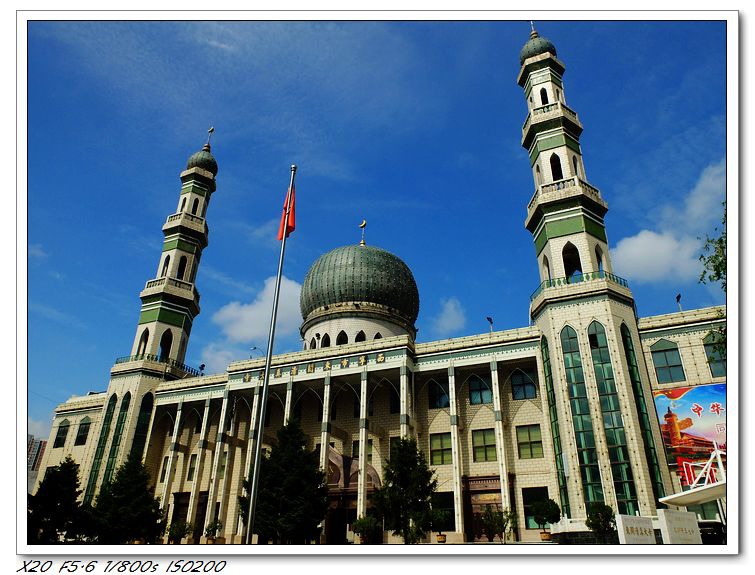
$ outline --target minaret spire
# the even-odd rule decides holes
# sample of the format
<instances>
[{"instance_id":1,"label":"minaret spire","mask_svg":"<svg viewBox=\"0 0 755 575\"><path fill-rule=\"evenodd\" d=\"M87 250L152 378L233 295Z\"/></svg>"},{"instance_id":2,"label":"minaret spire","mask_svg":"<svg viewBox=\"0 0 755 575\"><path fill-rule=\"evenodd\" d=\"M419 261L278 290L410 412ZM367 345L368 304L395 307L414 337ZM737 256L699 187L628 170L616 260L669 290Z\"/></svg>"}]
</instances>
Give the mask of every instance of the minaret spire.
<instances>
[{"instance_id":1,"label":"minaret spire","mask_svg":"<svg viewBox=\"0 0 755 575\"><path fill-rule=\"evenodd\" d=\"M210 149L210 143L211 137L214 132L214 127L210 127L208 130L208 134L207 141L205 145L205 146L209 152Z\"/></svg>"},{"instance_id":2,"label":"minaret spire","mask_svg":"<svg viewBox=\"0 0 755 575\"><path fill-rule=\"evenodd\" d=\"M359 245L361 246L365 246L366 245L365 238L365 229L367 224L366 219L363 219L362 223L358 226L360 227L362 231L362 235L361 240Z\"/></svg>"}]
</instances>

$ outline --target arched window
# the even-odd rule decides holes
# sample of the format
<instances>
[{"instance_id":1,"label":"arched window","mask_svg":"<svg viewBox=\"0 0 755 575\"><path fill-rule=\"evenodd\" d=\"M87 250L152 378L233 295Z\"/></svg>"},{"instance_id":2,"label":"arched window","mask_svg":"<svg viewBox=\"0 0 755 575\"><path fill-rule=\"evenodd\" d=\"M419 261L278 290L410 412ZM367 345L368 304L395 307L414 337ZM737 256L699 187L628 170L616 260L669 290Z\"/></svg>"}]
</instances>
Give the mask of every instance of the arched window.
<instances>
[{"instance_id":1,"label":"arched window","mask_svg":"<svg viewBox=\"0 0 755 575\"><path fill-rule=\"evenodd\" d=\"M543 337L540 345L543 364L543 369L550 422L553 440L553 444L555 463L557 474L561 507L565 517L570 515L570 507L564 465L564 461L560 435L560 429L556 405L556 399L554 390L551 364L547 339Z\"/></svg>"},{"instance_id":2,"label":"arched window","mask_svg":"<svg viewBox=\"0 0 755 575\"><path fill-rule=\"evenodd\" d=\"M720 331L712 331L703 339L705 352L712 377L726 377L726 355L725 340Z\"/></svg>"},{"instance_id":3,"label":"arched window","mask_svg":"<svg viewBox=\"0 0 755 575\"><path fill-rule=\"evenodd\" d=\"M572 159L573 175L577 177L581 176L580 175L578 166L578 162L575 154L574 156L573 154Z\"/></svg>"},{"instance_id":4,"label":"arched window","mask_svg":"<svg viewBox=\"0 0 755 575\"><path fill-rule=\"evenodd\" d=\"M140 458L142 457L147 436L154 403L154 395L151 393L146 393L142 398L138 414L137 421L131 448L131 454Z\"/></svg>"},{"instance_id":5,"label":"arched window","mask_svg":"<svg viewBox=\"0 0 755 575\"><path fill-rule=\"evenodd\" d=\"M341 331L338 335L336 340L336 344L337 346L344 345L348 343L348 337L344 331Z\"/></svg>"},{"instance_id":6,"label":"arched window","mask_svg":"<svg viewBox=\"0 0 755 575\"><path fill-rule=\"evenodd\" d=\"M186 197L182 197L184 198L182 199L179 211L182 212L184 211L186 204Z\"/></svg>"},{"instance_id":7,"label":"arched window","mask_svg":"<svg viewBox=\"0 0 755 575\"><path fill-rule=\"evenodd\" d=\"M544 256L543 259L544 279L550 280L552 279L551 272L548 259L547 256Z\"/></svg>"},{"instance_id":8,"label":"arched window","mask_svg":"<svg viewBox=\"0 0 755 575\"><path fill-rule=\"evenodd\" d=\"M537 186L540 186L542 182L541 181L541 174L540 170L539 165L536 165L535 173L536 183Z\"/></svg>"},{"instance_id":9,"label":"arched window","mask_svg":"<svg viewBox=\"0 0 755 575\"><path fill-rule=\"evenodd\" d=\"M170 261L170 255L166 255L160 277L164 277L167 275Z\"/></svg>"},{"instance_id":10,"label":"arched window","mask_svg":"<svg viewBox=\"0 0 755 575\"><path fill-rule=\"evenodd\" d=\"M366 336L364 332L365 331L359 331L356 335L354 341L357 342L363 342L366 340Z\"/></svg>"},{"instance_id":11,"label":"arched window","mask_svg":"<svg viewBox=\"0 0 755 575\"><path fill-rule=\"evenodd\" d=\"M208 204L207 202L204 202L203 206L202 211L201 217L205 217Z\"/></svg>"},{"instance_id":12,"label":"arched window","mask_svg":"<svg viewBox=\"0 0 755 575\"><path fill-rule=\"evenodd\" d=\"M141 355L146 353L149 336L149 329L146 327L142 334L137 348L136 355Z\"/></svg>"},{"instance_id":13,"label":"arched window","mask_svg":"<svg viewBox=\"0 0 755 575\"><path fill-rule=\"evenodd\" d=\"M681 359L677 344L665 339L661 339L650 347L653 361L657 377L658 383L682 382L686 380Z\"/></svg>"},{"instance_id":14,"label":"arched window","mask_svg":"<svg viewBox=\"0 0 755 575\"><path fill-rule=\"evenodd\" d=\"M512 397L514 400L533 399L537 398L537 386L535 382L535 376L534 372L530 370L526 373L520 369L515 369L511 376Z\"/></svg>"},{"instance_id":15,"label":"arched window","mask_svg":"<svg viewBox=\"0 0 755 575\"><path fill-rule=\"evenodd\" d=\"M199 198L195 198L192 205L192 209L191 211L192 215L196 215L199 205Z\"/></svg>"},{"instance_id":16,"label":"arched window","mask_svg":"<svg viewBox=\"0 0 755 575\"><path fill-rule=\"evenodd\" d=\"M565 273L567 278L571 278L575 276L579 277L582 273L582 268L578 250L571 242L567 242L563 249L562 254Z\"/></svg>"},{"instance_id":17,"label":"arched window","mask_svg":"<svg viewBox=\"0 0 755 575\"><path fill-rule=\"evenodd\" d=\"M164 333L161 338L159 348L159 358L165 360L169 358L172 345L173 341L173 337L172 332L169 328Z\"/></svg>"},{"instance_id":18,"label":"arched window","mask_svg":"<svg viewBox=\"0 0 755 575\"><path fill-rule=\"evenodd\" d=\"M310 349L316 349L316 339L313 337L310 342Z\"/></svg>"},{"instance_id":19,"label":"arched window","mask_svg":"<svg viewBox=\"0 0 755 575\"><path fill-rule=\"evenodd\" d=\"M186 271L186 268L188 260L186 256L181 256L178 267L177 273L176 275L177 279L182 280L184 279L184 275Z\"/></svg>"},{"instance_id":20,"label":"arched window","mask_svg":"<svg viewBox=\"0 0 755 575\"><path fill-rule=\"evenodd\" d=\"M330 347L330 339L328 334L326 334L322 337L321 342L321 346L319 347L323 348Z\"/></svg>"},{"instance_id":21,"label":"arched window","mask_svg":"<svg viewBox=\"0 0 755 575\"><path fill-rule=\"evenodd\" d=\"M556 181L564 179L562 170L561 163L559 156L555 153L550 156L550 160L551 172L553 181Z\"/></svg>"},{"instance_id":22,"label":"arched window","mask_svg":"<svg viewBox=\"0 0 755 575\"><path fill-rule=\"evenodd\" d=\"M102 425L87 485L84 499L84 503L90 503L94 496L94 492L99 475L100 466L109 434L110 427L117 400L117 395L113 394L109 399Z\"/></svg>"},{"instance_id":23,"label":"arched window","mask_svg":"<svg viewBox=\"0 0 755 575\"><path fill-rule=\"evenodd\" d=\"M381 332L377 332L374 337L375 340L380 339L382 339L383 336L379 333Z\"/></svg>"},{"instance_id":24,"label":"arched window","mask_svg":"<svg viewBox=\"0 0 755 575\"><path fill-rule=\"evenodd\" d=\"M545 88L541 88L540 92L541 104L543 106L548 104L548 97L547 92Z\"/></svg>"},{"instance_id":25,"label":"arched window","mask_svg":"<svg viewBox=\"0 0 755 575\"><path fill-rule=\"evenodd\" d=\"M603 256L602 251L600 248L600 246L596 246L595 249L596 262L596 266L597 270L602 272L604 270L603 263Z\"/></svg>"},{"instance_id":26,"label":"arched window","mask_svg":"<svg viewBox=\"0 0 755 575\"><path fill-rule=\"evenodd\" d=\"M103 484L107 483L111 480L117 458L124 427L126 417L130 404L131 395L129 391L123 397L116 424L106 467L103 478Z\"/></svg>"},{"instance_id":27,"label":"arched window","mask_svg":"<svg viewBox=\"0 0 755 575\"><path fill-rule=\"evenodd\" d=\"M54 442L53 448L57 448L64 447L69 429L70 423L68 419L64 419L59 425Z\"/></svg>"},{"instance_id":28,"label":"arched window","mask_svg":"<svg viewBox=\"0 0 755 575\"><path fill-rule=\"evenodd\" d=\"M557 101L561 101L561 93L559 89L556 89L556 99Z\"/></svg>"},{"instance_id":29,"label":"arched window","mask_svg":"<svg viewBox=\"0 0 755 575\"><path fill-rule=\"evenodd\" d=\"M472 375L469 380L469 401L471 405L476 405L492 403L492 388L488 382L476 375Z\"/></svg>"},{"instance_id":30,"label":"arched window","mask_svg":"<svg viewBox=\"0 0 755 575\"><path fill-rule=\"evenodd\" d=\"M75 440L74 445L75 446L85 445L87 440L89 431L91 426L91 419L87 416L82 419L79 424Z\"/></svg>"}]
</instances>

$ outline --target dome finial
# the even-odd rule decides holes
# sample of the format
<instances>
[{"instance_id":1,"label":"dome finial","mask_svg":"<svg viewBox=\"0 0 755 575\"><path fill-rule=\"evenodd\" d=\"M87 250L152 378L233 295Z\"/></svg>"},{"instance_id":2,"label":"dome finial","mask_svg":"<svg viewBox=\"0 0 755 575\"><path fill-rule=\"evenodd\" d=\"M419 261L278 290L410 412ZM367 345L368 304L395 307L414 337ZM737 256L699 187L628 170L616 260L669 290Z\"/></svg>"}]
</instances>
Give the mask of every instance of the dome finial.
<instances>
[{"instance_id":1,"label":"dome finial","mask_svg":"<svg viewBox=\"0 0 755 575\"><path fill-rule=\"evenodd\" d=\"M208 136L206 144L202 148L207 151L211 151L210 143L211 137L214 132L214 127L210 127L208 130Z\"/></svg>"},{"instance_id":2,"label":"dome finial","mask_svg":"<svg viewBox=\"0 0 755 575\"><path fill-rule=\"evenodd\" d=\"M530 21L531 29L530 39L535 38L539 36L536 30L535 31L534 22L532 21Z\"/></svg>"},{"instance_id":3,"label":"dome finial","mask_svg":"<svg viewBox=\"0 0 755 575\"><path fill-rule=\"evenodd\" d=\"M365 246L366 245L365 238L365 229L367 224L366 219L363 219L362 223L358 226L360 227L362 231L362 235L361 240L359 245L361 246Z\"/></svg>"}]
</instances>

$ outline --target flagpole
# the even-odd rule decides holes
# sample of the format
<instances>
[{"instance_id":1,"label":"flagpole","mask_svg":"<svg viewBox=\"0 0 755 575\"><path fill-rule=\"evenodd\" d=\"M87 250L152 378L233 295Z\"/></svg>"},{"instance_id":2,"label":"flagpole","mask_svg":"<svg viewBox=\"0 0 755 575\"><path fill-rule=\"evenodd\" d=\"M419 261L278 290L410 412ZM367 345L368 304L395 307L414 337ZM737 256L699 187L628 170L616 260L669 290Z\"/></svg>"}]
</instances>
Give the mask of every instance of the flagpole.
<instances>
[{"instance_id":1,"label":"flagpole","mask_svg":"<svg viewBox=\"0 0 755 575\"><path fill-rule=\"evenodd\" d=\"M286 208L283 221L284 229L281 245L278 268L275 286L264 374L262 391L258 409L257 425L253 437L255 442L254 451L254 462L249 497L249 505L246 538L246 544L250 543L255 520L257 495L258 491L262 441L268 394L269 378L274 339L281 280L286 242L288 234L288 220L291 207L291 198L297 166L291 164L291 176L285 204Z\"/></svg>"}]
</instances>

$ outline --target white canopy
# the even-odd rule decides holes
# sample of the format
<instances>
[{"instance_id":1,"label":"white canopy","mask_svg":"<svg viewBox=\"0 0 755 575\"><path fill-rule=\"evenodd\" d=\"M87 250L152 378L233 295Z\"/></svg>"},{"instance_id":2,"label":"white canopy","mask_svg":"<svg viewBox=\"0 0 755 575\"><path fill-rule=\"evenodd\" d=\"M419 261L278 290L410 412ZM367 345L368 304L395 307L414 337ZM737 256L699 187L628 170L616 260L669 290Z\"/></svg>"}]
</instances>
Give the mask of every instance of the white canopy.
<instances>
[{"instance_id":1,"label":"white canopy","mask_svg":"<svg viewBox=\"0 0 755 575\"><path fill-rule=\"evenodd\" d=\"M717 500L722 499L726 497L726 480L694 488L690 490L663 497L658 500L662 503L675 506L682 506L695 505Z\"/></svg>"}]
</instances>

